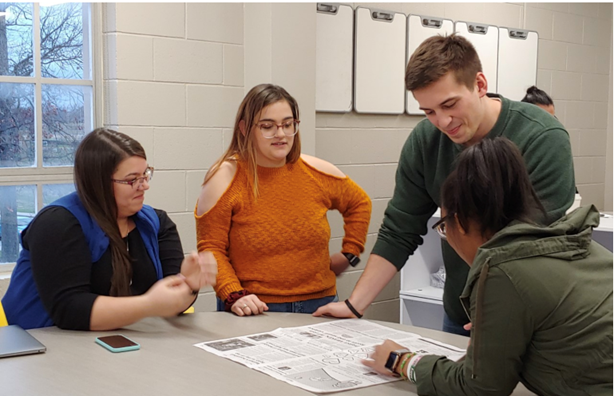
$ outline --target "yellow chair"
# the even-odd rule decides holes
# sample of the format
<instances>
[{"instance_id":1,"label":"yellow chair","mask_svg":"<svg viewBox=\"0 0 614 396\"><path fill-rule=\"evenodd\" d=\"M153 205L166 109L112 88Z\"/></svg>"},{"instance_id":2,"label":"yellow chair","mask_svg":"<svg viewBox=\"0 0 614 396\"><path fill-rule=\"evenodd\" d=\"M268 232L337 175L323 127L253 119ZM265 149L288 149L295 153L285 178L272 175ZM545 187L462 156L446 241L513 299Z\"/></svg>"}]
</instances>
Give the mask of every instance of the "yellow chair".
<instances>
[{"instance_id":1,"label":"yellow chair","mask_svg":"<svg viewBox=\"0 0 614 396\"><path fill-rule=\"evenodd\" d=\"M0 327L7 326L8 324L4 310L1 301L0 303Z\"/></svg>"}]
</instances>

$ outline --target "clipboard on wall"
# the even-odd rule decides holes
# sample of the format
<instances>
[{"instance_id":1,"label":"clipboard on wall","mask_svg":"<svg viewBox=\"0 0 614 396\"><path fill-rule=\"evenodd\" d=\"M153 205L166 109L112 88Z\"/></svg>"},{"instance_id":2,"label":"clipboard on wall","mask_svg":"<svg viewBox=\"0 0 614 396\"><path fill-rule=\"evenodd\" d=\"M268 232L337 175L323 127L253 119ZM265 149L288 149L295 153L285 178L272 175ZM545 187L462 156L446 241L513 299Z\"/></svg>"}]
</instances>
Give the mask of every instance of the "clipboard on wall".
<instances>
[{"instance_id":1,"label":"clipboard on wall","mask_svg":"<svg viewBox=\"0 0 614 396\"><path fill-rule=\"evenodd\" d=\"M352 85L353 53L354 47L353 42L354 14L351 6L334 3L317 3L316 28L316 100L315 107L316 111L329 112L350 112L352 108Z\"/></svg>"},{"instance_id":2,"label":"clipboard on wall","mask_svg":"<svg viewBox=\"0 0 614 396\"><path fill-rule=\"evenodd\" d=\"M536 84L537 78L538 36L538 32L511 28L499 27L499 34L498 65L498 93L509 99L520 101L525 96L527 88Z\"/></svg>"},{"instance_id":3,"label":"clipboard on wall","mask_svg":"<svg viewBox=\"0 0 614 396\"><path fill-rule=\"evenodd\" d=\"M469 40L475 48L481 61L483 72L486 77L488 84L488 92L494 93L498 93L497 84L498 56L499 30L497 26L469 22L457 21L455 24L455 32Z\"/></svg>"},{"instance_id":4,"label":"clipboard on wall","mask_svg":"<svg viewBox=\"0 0 614 396\"><path fill-rule=\"evenodd\" d=\"M404 79L406 44L406 15L401 13L357 7L355 11L355 52L354 75L354 108L356 112L363 113L388 114L403 114L405 107L405 96Z\"/></svg>"},{"instance_id":5,"label":"clipboard on wall","mask_svg":"<svg viewBox=\"0 0 614 396\"><path fill-rule=\"evenodd\" d=\"M437 35L445 36L454 33L454 25L453 20L425 16L413 15L409 15L407 21L407 50L406 65L413 54L419 45L428 38ZM406 91L406 113L412 115L424 115L423 111L419 110L419 105L410 91Z\"/></svg>"}]
</instances>

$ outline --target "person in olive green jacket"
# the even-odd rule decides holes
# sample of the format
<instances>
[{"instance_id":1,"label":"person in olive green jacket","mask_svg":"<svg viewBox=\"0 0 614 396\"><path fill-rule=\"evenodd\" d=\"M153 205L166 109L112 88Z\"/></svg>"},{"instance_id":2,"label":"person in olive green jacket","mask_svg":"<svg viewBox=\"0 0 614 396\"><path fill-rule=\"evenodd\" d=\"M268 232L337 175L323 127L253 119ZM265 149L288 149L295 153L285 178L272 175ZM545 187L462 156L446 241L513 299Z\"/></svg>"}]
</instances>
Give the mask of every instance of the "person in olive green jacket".
<instances>
[{"instance_id":1,"label":"person in olive green jacket","mask_svg":"<svg viewBox=\"0 0 614 396\"><path fill-rule=\"evenodd\" d=\"M581 207L547 227L533 224L537 209L544 211L531 184L519 150L506 138L484 140L461 153L457 167L446 180L442 188L442 219L433 227L470 266L469 275L460 299L473 324L470 343L465 358L456 362L440 356L422 355L399 350L401 346L389 340L377 347L371 359L363 362L381 373L394 374L385 368L385 362L395 355L401 356L393 370L416 384L419 395L510 395L519 381L538 395L612 395L612 349L612 307L613 257L611 252L592 240L592 229L599 225L599 214L594 206Z\"/></svg>"}]
</instances>

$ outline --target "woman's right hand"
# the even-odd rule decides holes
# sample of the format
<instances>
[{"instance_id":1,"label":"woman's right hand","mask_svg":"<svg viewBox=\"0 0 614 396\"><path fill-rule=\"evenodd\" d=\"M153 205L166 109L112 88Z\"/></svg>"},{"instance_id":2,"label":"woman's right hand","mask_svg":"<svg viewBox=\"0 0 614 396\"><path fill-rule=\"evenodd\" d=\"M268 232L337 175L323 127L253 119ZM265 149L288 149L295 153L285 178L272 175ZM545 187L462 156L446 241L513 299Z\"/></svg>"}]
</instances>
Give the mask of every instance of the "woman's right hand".
<instances>
[{"instance_id":1,"label":"woman's right hand","mask_svg":"<svg viewBox=\"0 0 614 396\"><path fill-rule=\"evenodd\" d=\"M217 262L212 252L208 251L203 251L199 253L193 251L184 258L181 267L181 274L185 277L186 281L193 291L197 291L206 286L215 285L217 273Z\"/></svg>"},{"instance_id":2,"label":"woman's right hand","mask_svg":"<svg viewBox=\"0 0 614 396\"><path fill-rule=\"evenodd\" d=\"M195 299L192 289L187 283L184 277L180 276L168 276L156 282L144 295L147 300L153 316L168 317L175 316L187 309L191 305Z\"/></svg>"},{"instance_id":3,"label":"woman's right hand","mask_svg":"<svg viewBox=\"0 0 614 396\"><path fill-rule=\"evenodd\" d=\"M263 302L254 294L250 294L243 297L238 300L232 305L231 310L234 313L239 316L246 316L262 314L263 312L268 311L268 306Z\"/></svg>"}]
</instances>

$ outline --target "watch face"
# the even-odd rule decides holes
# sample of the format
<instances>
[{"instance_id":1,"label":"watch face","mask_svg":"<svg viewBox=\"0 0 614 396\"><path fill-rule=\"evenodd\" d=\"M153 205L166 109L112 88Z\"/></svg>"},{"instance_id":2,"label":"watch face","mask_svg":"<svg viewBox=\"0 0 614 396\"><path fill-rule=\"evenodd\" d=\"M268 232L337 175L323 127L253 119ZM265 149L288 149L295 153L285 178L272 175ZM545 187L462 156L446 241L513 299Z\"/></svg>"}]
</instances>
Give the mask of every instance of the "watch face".
<instances>
[{"instance_id":1,"label":"watch face","mask_svg":"<svg viewBox=\"0 0 614 396\"><path fill-rule=\"evenodd\" d=\"M399 356L396 351L392 351L389 356L385 365L385 368L393 372L396 367L396 363L398 360Z\"/></svg>"},{"instance_id":2,"label":"watch face","mask_svg":"<svg viewBox=\"0 0 614 396\"><path fill-rule=\"evenodd\" d=\"M400 350L391 351L389 356L385 365L385 368L392 372L392 373L396 374L396 372L395 371L399 362L401 357L406 353L410 353L411 352L407 349L398 349Z\"/></svg>"}]
</instances>

